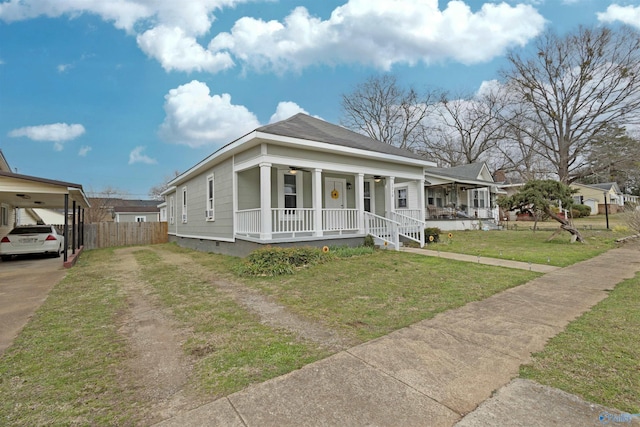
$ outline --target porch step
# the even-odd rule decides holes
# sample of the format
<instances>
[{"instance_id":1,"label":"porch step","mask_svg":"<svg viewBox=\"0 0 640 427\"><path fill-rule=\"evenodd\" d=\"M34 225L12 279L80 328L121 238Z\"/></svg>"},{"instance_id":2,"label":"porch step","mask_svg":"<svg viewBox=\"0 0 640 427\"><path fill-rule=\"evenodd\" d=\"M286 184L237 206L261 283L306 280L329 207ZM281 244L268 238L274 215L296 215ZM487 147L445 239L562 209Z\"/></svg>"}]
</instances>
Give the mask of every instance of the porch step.
<instances>
[{"instance_id":1,"label":"porch step","mask_svg":"<svg viewBox=\"0 0 640 427\"><path fill-rule=\"evenodd\" d=\"M502 227L496 224L494 220L483 220L481 229L485 231L496 230L500 230L503 228Z\"/></svg>"}]
</instances>

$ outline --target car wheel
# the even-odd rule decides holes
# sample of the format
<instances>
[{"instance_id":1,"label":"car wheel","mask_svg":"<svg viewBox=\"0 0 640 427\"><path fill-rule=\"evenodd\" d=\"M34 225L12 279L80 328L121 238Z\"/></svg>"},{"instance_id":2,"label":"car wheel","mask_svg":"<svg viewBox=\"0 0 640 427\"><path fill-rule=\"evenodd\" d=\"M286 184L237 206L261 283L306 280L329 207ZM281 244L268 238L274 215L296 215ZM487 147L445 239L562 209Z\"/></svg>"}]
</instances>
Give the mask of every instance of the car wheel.
<instances>
[{"instance_id":1,"label":"car wheel","mask_svg":"<svg viewBox=\"0 0 640 427\"><path fill-rule=\"evenodd\" d=\"M61 256L62 248L60 245L55 255L56 257L60 257Z\"/></svg>"}]
</instances>

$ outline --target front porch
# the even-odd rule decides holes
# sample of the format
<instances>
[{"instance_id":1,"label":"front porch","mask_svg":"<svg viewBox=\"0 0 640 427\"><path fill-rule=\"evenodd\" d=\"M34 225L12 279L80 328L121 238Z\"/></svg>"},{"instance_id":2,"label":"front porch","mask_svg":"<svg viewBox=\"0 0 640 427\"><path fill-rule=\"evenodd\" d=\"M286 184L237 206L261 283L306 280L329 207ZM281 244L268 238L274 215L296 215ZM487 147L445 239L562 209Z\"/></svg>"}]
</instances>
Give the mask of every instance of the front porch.
<instances>
[{"instance_id":1,"label":"front porch","mask_svg":"<svg viewBox=\"0 0 640 427\"><path fill-rule=\"evenodd\" d=\"M405 173L377 175L365 168L355 173L336 167L325 169L298 163L294 166L262 162L256 167L250 167L235 172L236 204L234 211L234 238L260 243L272 243L363 238L370 233L382 245L399 249L401 236L423 244L424 223L423 192L418 190L425 184L419 169L412 175Z\"/></svg>"}]
</instances>

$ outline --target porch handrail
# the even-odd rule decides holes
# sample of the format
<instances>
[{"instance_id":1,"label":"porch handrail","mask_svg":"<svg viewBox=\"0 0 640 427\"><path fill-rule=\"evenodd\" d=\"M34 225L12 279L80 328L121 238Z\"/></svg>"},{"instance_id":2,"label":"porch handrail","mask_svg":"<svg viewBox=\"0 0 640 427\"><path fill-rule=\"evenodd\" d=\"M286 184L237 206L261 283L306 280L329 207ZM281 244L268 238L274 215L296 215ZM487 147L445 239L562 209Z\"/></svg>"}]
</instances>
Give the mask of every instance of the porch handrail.
<instances>
[{"instance_id":1,"label":"porch handrail","mask_svg":"<svg viewBox=\"0 0 640 427\"><path fill-rule=\"evenodd\" d=\"M399 234L398 229L400 225L399 223L391 219L379 216L366 211L364 212L365 226L365 233L370 235L394 246L395 250L399 250Z\"/></svg>"},{"instance_id":2,"label":"porch handrail","mask_svg":"<svg viewBox=\"0 0 640 427\"><path fill-rule=\"evenodd\" d=\"M358 230L359 226L358 215L358 210L354 209L342 209L340 208L336 209L322 208L322 225L323 231L333 231Z\"/></svg>"},{"instance_id":3,"label":"porch handrail","mask_svg":"<svg viewBox=\"0 0 640 427\"><path fill-rule=\"evenodd\" d=\"M236 211L236 233L243 234L257 234L261 233L261 211L260 207L255 209L249 209Z\"/></svg>"},{"instance_id":4,"label":"porch handrail","mask_svg":"<svg viewBox=\"0 0 640 427\"><path fill-rule=\"evenodd\" d=\"M399 234L420 244L420 248L424 246L424 230L426 226L426 223L422 221L403 214L398 212L391 212L391 219L395 221L399 224L398 229Z\"/></svg>"},{"instance_id":5,"label":"porch handrail","mask_svg":"<svg viewBox=\"0 0 640 427\"><path fill-rule=\"evenodd\" d=\"M311 208L271 208L272 222L272 233L287 233L314 232L314 218L315 210Z\"/></svg>"}]
</instances>

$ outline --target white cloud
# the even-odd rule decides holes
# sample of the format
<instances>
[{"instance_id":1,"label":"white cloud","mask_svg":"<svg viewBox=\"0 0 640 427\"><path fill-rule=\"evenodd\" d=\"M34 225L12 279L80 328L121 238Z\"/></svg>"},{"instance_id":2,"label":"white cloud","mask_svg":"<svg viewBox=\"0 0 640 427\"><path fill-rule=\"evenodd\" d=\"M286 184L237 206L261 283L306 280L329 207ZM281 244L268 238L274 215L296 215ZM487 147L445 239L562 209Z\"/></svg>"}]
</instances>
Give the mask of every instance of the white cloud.
<instances>
[{"instance_id":1,"label":"white cloud","mask_svg":"<svg viewBox=\"0 0 640 427\"><path fill-rule=\"evenodd\" d=\"M240 105L232 105L230 94L210 95L210 88L204 83L194 80L169 91L165 97L164 109L166 116L158 132L162 138L172 143L183 144L194 148L209 145L218 145L227 143L260 126L256 116L245 107Z\"/></svg>"},{"instance_id":2,"label":"white cloud","mask_svg":"<svg viewBox=\"0 0 640 427\"><path fill-rule=\"evenodd\" d=\"M608 7L606 11L601 13L597 13L598 20L605 22L612 22L617 21L640 28L640 6L622 6L613 4Z\"/></svg>"},{"instance_id":3,"label":"white cloud","mask_svg":"<svg viewBox=\"0 0 640 427\"><path fill-rule=\"evenodd\" d=\"M181 71L205 71L213 73L232 67L234 63L228 52L217 52L213 53L203 48L194 37L189 36L184 30L178 27L171 27L159 26L145 32L136 38L139 46L145 54L159 61L166 71L176 70Z\"/></svg>"},{"instance_id":4,"label":"white cloud","mask_svg":"<svg viewBox=\"0 0 640 427\"><path fill-rule=\"evenodd\" d=\"M68 69L73 68L73 64L61 64L57 66L57 69L59 73L63 73L67 71Z\"/></svg>"},{"instance_id":5,"label":"white cloud","mask_svg":"<svg viewBox=\"0 0 640 427\"><path fill-rule=\"evenodd\" d=\"M467 64L488 61L512 46L525 44L542 31L545 21L533 6L486 3L475 13L463 1L450 1L441 11L436 0L404 0L393 2L386 0L351 0L335 9L326 21L310 15L304 7L298 7L282 21L266 21L246 17L239 19L229 33L218 34L208 45L209 51L230 52L236 58L256 69L270 68L274 70L299 69L315 64L360 63L386 69L397 63L429 63L452 60Z\"/></svg>"},{"instance_id":6,"label":"white cloud","mask_svg":"<svg viewBox=\"0 0 640 427\"><path fill-rule=\"evenodd\" d=\"M203 71L215 73L240 63L246 67L264 71L299 70L314 64L362 64L388 69L395 64L431 63L452 60L467 64L488 61L513 46L523 45L542 31L545 20L529 1L523 0L518 4L486 2L475 12L461 0L445 1L441 10L438 0L350 0L335 9L327 20L311 16L305 7L298 7L282 20L265 21L249 17L238 19L230 31L216 34L205 48L199 41L210 33L215 12L250 0L190 0L185 2L140 0L68 0L62 1L40 0L12 0L0 4L0 19L8 22L42 16L73 16L84 13L95 14L119 28L137 36L138 45L148 56L157 60L168 71Z\"/></svg>"},{"instance_id":7,"label":"white cloud","mask_svg":"<svg viewBox=\"0 0 640 427\"><path fill-rule=\"evenodd\" d=\"M78 156L82 157L86 157L88 153L92 150L92 147L88 146L83 146L79 149Z\"/></svg>"},{"instance_id":8,"label":"white cloud","mask_svg":"<svg viewBox=\"0 0 640 427\"><path fill-rule=\"evenodd\" d=\"M143 153L146 147L142 146L137 146L130 152L129 156L129 160L128 164L131 165L137 163L152 164L156 164L157 162L156 160L151 158Z\"/></svg>"},{"instance_id":9,"label":"white cloud","mask_svg":"<svg viewBox=\"0 0 640 427\"><path fill-rule=\"evenodd\" d=\"M277 105L276 111L270 118L269 123L274 123L279 121L284 120L296 114L300 113L309 114L309 113L297 104L289 101L281 102Z\"/></svg>"},{"instance_id":10,"label":"white cloud","mask_svg":"<svg viewBox=\"0 0 640 427\"><path fill-rule=\"evenodd\" d=\"M76 124L56 123L53 124L23 127L10 131L8 135L10 137L26 137L35 141L45 141L54 142L54 149L60 152L63 148L63 142L74 139L85 133L85 128L80 124Z\"/></svg>"}]
</instances>

